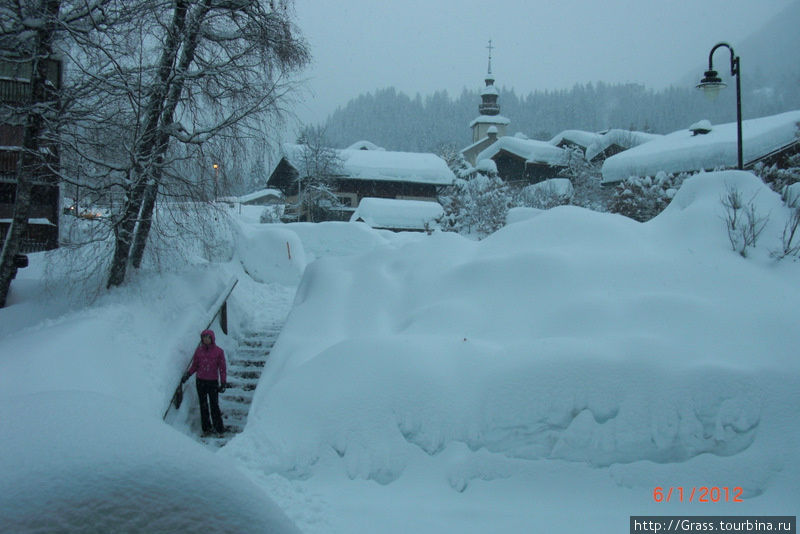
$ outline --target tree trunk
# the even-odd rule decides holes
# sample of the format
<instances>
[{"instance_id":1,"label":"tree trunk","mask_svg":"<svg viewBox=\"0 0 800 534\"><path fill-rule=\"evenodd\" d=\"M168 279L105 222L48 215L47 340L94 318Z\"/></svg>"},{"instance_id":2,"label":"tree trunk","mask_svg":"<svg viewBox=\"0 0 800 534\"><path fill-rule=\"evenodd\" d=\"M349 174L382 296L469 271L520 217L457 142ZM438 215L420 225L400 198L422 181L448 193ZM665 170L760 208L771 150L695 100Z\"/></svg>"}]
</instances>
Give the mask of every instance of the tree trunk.
<instances>
[{"instance_id":1,"label":"tree trunk","mask_svg":"<svg viewBox=\"0 0 800 534\"><path fill-rule=\"evenodd\" d=\"M149 234L152 225L152 221L158 190L159 184L158 180L155 180L147 186L142 204L142 208L137 227L130 256L132 266L137 269L140 268ZM156 172L160 175L160 171Z\"/></svg>"},{"instance_id":2,"label":"tree trunk","mask_svg":"<svg viewBox=\"0 0 800 534\"><path fill-rule=\"evenodd\" d=\"M153 152L159 140L159 125L179 49L182 41L189 4L189 0L177 0L173 16L159 65L158 79L154 81L153 91L150 96L146 112L146 120L136 153L137 160L132 175L132 183L129 187L125 210L115 226L115 250L110 268L107 287L118 286L124 282L133 242L133 235L141 208L153 160Z\"/></svg>"},{"instance_id":3,"label":"tree trunk","mask_svg":"<svg viewBox=\"0 0 800 534\"><path fill-rule=\"evenodd\" d=\"M152 219L162 173L162 165L169 146L169 136L165 133L174 122L174 115L184 87L184 74L194 60L195 55L200 36L201 26L210 8L210 2L206 1L201 4L193 15L183 45L183 49L179 63L176 68L176 75L167 97L159 126L160 136L159 141L154 148L154 153L156 164L149 169L152 174L150 182L146 189L134 238L133 248L130 254L132 264L136 270L140 267L144 252L152 225Z\"/></svg>"},{"instance_id":4,"label":"tree trunk","mask_svg":"<svg viewBox=\"0 0 800 534\"><path fill-rule=\"evenodd\" d=\"M12 277L15 271L14 258L19 253L22 239L27 229L31 203L31 196L33 184L37 177L42 176L47 165L44 160L46 156L40 152L40 140L45 127L45 116L51 108L47 104L54 103L54 96L47 89L47 61L52 53L52 45L56 30L56 21L61 5L61 0L44 0L41 5L41 14L45 21L35 32L31 72L29 108L27 112L22 151L17 164L15 205L13 218L0 253L0 307L5 307Z\"/></svg>"}]
</instances>

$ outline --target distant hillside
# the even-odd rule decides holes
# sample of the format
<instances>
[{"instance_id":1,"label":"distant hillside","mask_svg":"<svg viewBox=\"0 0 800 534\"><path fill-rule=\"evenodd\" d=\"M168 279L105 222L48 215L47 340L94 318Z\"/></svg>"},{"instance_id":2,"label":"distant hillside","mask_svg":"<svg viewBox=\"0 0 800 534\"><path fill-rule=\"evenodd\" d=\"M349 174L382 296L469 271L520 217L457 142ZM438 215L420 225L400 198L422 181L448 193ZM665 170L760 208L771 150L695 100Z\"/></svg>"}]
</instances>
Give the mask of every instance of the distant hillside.
<instances>
[{"instance_id":1,"label":"distant hillside","mask_svg":"<svg viewBox=\"0 0 800 534\"><path fill-rule=\"evenodd\" d=\"M674 87L655 92L637 84L606 84L602 82L579 84L568 90L554 91L538 91L518 96L513 90L501 89L499 100L502 114L512 120L508 133L521 132L531 138L548 139L564 129L581 129L597 131L609 128L635 129L660 133L666 133L684 128L701 119L708 119L713 123L735 121L735 93L732 82L716 101L710 102L694 87L706 66L702 64ZM368 140L392 150L433 151L444 145L463 147L471 142L470 121L478 115L479 89L465 90L457 97L440 90L432 95L411 97L391 87L360 95L332 114L325 123L329 139L336 147L345 147L359 140ZM742 59L743 118L752 118L800 108L800 2L796 2L762 28L740 44L730 43ZM715 53L715 67L725 79L729 74L729 55L725 49Z\"/></svg>"}]
</instances>

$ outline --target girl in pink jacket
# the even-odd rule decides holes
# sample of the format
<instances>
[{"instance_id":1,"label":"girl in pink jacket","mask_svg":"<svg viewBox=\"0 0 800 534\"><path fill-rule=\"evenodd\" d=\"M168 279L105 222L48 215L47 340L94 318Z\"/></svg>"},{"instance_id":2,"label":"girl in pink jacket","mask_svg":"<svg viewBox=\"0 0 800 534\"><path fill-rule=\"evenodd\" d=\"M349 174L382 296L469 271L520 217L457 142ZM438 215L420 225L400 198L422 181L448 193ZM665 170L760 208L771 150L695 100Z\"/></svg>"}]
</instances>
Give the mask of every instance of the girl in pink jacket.
<instances>
[{"instance_id":1,"label":"girl in pink jacket","mask_svg":"<svg viewBox=\"0 0 800 534\"><path fill-rule=\"evenodd\" d=\"M219 434L223 434L225 430L218 402L218 394L223 392L226 387L226 363L224 351L215 344L215 336L213 330L205 330L200 334L201 342L195 351L190 367L183 376L182 383L186 382L191 375L196 373L196 386L200 405L202 429L204 434L209 434L212 430L212 421L214 430Z\"/></svg>"}]
</instances>

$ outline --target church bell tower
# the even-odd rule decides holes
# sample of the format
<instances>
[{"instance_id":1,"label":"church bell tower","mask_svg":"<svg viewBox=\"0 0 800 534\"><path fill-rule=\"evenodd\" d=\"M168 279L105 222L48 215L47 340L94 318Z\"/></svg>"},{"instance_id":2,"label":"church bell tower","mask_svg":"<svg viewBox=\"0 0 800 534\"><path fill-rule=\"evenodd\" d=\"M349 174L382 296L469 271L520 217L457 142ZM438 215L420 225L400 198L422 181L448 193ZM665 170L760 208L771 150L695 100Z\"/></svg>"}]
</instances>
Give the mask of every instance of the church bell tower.
<instances>
[{"instance_id":1,"label":"church bell tower","mask_svg":"<svg viewBox=\"0 0 800 534\"><path fill-rule=\"evenodd\" d=\"M488 67L485 79L485 86L481 93L481 102L478 107L479 115L470 125L473 132L473 143L477 142L486 137L490 128L495 126L498 138L504 136L510 120L500 115L500 107L498 101L499 94L494 85L495 80L492 71L492 40L487 47L489 51Z\"/></svg>"}]
</instances>

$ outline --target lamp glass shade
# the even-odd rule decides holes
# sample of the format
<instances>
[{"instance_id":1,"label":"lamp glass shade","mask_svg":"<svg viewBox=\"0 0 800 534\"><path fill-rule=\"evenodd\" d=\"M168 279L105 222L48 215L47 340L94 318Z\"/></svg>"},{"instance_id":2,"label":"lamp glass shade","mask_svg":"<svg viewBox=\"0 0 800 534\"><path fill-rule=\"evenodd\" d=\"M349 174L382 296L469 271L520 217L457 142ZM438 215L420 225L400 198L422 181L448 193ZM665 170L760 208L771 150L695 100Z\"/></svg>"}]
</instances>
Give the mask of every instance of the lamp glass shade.
<instances>
[{"instance_id":1,"label":"lamp glass shade","mask_svg":"<svg viewBox=\"0 0 800 534\"><path fill-rule=\"evenodd\" d=\"M707 97L712 100L716 98L719 94L719 92L727 86L718 75L717 71L710 70L705 72L705 75L701 81L696 87L702 90Z\"/></svg>"}]
</instances>

